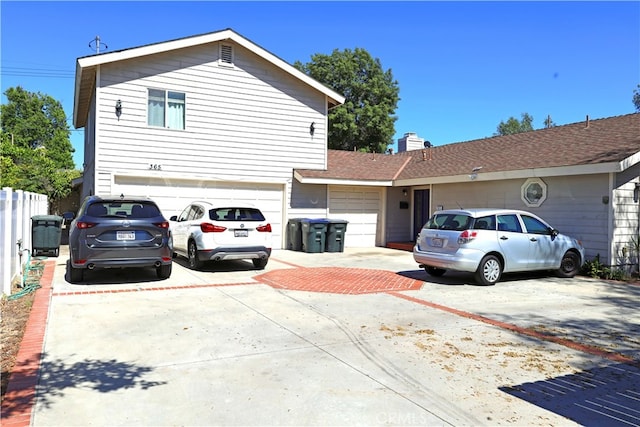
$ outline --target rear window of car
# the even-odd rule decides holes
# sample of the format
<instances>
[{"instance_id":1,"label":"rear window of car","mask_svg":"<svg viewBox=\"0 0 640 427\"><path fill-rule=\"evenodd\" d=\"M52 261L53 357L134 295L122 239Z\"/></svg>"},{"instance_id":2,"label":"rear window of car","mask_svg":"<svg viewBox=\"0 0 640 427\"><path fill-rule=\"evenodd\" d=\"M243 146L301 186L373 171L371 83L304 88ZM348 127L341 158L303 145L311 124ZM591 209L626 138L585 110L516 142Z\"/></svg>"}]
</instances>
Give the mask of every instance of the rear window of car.
<instances>
[{"instance_id":1,"label":"rear window of car","mask_svg":"<svg viewBox=\"0 0 640 427\"><path fill-rule=\"evenodd\" d=\"M469 225L472 221L472 218L470 216L462 214L434 214L430 219L425 226L425 228L432 229L451 230L462 231L468 229Z\"/></svg>"},{"instance_id":2,"label":"rear window of car","mask_svg":"<svg viewBox=\"0 0 640 427\"><path fill-rule=\"evenodd\" d=\"M263 221L266 219L258 208L245 208L241 207L239 208L223 208L211 209L209 212L209 219L216 221Z\"/></svg>"},{"instance_id":3,"label":"rear window of car","mask_svg":"<svg viewBox=\"0 0 640 427\"><path fill-rule=\"evenodd\" d=\"M161 214L156 204L142 201L124 201L110 202L106 201L94 203L87 207L86 215L97 217L119 217L132 219L149 218L162 215Z\"/></svg>"}]
</instances>

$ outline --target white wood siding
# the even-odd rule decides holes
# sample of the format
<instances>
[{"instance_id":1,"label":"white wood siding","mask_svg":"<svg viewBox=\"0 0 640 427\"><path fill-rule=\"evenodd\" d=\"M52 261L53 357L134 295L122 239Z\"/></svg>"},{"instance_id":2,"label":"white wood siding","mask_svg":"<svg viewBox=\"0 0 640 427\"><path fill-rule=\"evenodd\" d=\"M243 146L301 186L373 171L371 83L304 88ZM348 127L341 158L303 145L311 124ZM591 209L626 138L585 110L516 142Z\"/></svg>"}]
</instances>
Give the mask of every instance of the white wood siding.
<instances>
[{"instance_id":1,"label":"white wood siding","mask_svg":"<svg viewBox=\"0 0 640 427\"><path fill-rule=\"evenodd\" d=\"M291 185L290 191L288 195L288 218L327 218L328 214L327 203L327 186L318 184L302 184L293 178Z\"/></svg>"},{"instance_id":2,"label":"white wood siding","mask_svg":"<svg viewBox=\"0 0 640 427\"><path fill-rule=\"evenodd\" d=\"M158 165L166 177L195 177L233 181L285 183L290 179L292 168L324 168L326 164L326 123L325 97L241 47L234 45L234 68L218 64L218 43L126 62L101 66L97 103L97 113L100 124L96 138L99 155L97 163L98 174L119 173L140 173L149 170L150 165ZM186 130L173 130L147 126L147 101L149 88L183 92L186 96ZM97 177L96 193L111 193L108 176ZM122 114L118 120L115 114L115 103L119 98L122 103ZM316 133L311 137L309 130L310 122L315 122Z\"/></svg>"},{"instance_id":3,"label":"white wood siding","mask_svg":"<svg viewBox=\"0 0 640 427\"><path fill-rule=\"evenodd\" d=\"M465 208L482 207L509 208L526 210L540 216L561 232L582 240L585 247L586 258L592 260L599 254L602 262L606 262L610 255L608 229L609 231L610 205L602 203L602 197L609 194L608 174L581 176L553 177L542 178L547 185L547 200L539 207L531 208L526 206L520 197L522 185L526 179L483 182L479 180L462 183L433 185L431 193L431 205L433 210L438 205L443 205L445 209L456 208L460 206Z\"/></svg>"},{"instance_id":4,"label":"white wood siding","mask_svg":"<svg viewBox=\"0 0 640 427\"><path fill-rule=\"evenodd\" d=\"M640 171L640 164L635 167L630 169L623 174L618 174L616 181L612 199L613 199L612 207L615 214L615 220L613 226L612 250L613 258L611 265L619 265L629 273L636 272L638 268L640 254L637 253L636 246L640 239L640 200L634 200L634 191L637 183L640 183L640 178L638 175Z\"/></svg>"},{"instance_id":5,"label":"white wood siding","mask_svg":"<svg viewBox=\"0 0 640 427\"><path fill-rule=\"evenodd\" d=\"M329 218L348 221L344 244L345 247L373 247L380 244L381 236L380 236L382 212L382 190L378 188L347 186L333 186L329 187Z\"/></svg>"},{"instance_id":6,"label":"white wood siding","mask_svg":"<svg viewBox=\"0 0 640 427\"><path fill-rule=\"evenodd\" d=\"M411 223L413 208L411 204L411 189L407 187L407 196L404 195L400 187L387 188L386 221L386 242L408 242L414 240ZM409 206L405 209L399 208L402 202L407 203Z\"/></svg>"}]
</instances>

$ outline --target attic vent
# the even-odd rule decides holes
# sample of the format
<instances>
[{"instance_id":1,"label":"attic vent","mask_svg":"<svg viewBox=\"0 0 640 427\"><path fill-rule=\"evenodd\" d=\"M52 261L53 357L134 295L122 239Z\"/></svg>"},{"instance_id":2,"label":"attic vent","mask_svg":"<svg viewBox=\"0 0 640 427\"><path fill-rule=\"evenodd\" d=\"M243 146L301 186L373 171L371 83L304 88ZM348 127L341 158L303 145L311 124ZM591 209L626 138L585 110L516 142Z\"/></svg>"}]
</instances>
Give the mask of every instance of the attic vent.
<instances>
[{"instance_id":1,"label":"attic vent","mask_svg":"<svg viewBox=\"0 0 640 427\"><path fill-rule=\"evenodd\" d=\"M230 45L221 45L220 52L220 62L223 64L232 65L233 63L233 47Z\"/></svg>"}]
</instances>

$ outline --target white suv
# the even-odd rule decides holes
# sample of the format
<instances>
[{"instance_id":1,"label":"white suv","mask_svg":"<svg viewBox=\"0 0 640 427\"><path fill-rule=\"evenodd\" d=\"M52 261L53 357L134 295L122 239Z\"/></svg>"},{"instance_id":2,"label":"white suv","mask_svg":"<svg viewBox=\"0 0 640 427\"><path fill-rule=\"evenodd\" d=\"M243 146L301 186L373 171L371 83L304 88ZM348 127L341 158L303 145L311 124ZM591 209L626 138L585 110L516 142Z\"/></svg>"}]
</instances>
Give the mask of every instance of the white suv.
<instances>
[{"instance_id":1,"label":"white suv","mask_svg":"<svg viewBox=\"0 0 640 427\"><path fill-rule=\"evenodd\" d=\"M188 258L189 266L193 269L200 269L206 261L214 261L251 259L256 269L264 269L271 254L271 240L272 228L259 209L252 206L226 206L218 205L205 201L194 201L185 208L180 215L170 217L170 227L173 235L174 255L182 255Z\"/></svg>"},{"instance_id":2,"label":"white suv","mask_svg":"<svg viewBox=\"0 0 640 427\"><path fill-rule=\"evenodd\" d=\"M493 285L499 280L503 272L516 272L540 270L555 270L560 277L572 277L577 274L584 260L584 248L579 240L562 234L532 213L516 210L483 208L436 211L423 227L418 236L413 252L414 260L432 276L441 276L448 270L473 272L478 283L484 285Z\"/></svg>"}]
</instances>

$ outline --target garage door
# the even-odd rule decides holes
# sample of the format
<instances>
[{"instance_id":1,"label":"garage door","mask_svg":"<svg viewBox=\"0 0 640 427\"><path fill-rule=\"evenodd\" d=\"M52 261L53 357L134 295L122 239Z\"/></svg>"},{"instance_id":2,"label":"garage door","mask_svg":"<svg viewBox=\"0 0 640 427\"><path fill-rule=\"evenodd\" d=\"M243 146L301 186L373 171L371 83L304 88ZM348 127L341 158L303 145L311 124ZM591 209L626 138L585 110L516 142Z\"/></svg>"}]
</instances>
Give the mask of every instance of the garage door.
<instances>
[{"instance_id":1,"label":"garage door","mask_svg":"<svg viewBox=\"0 0 640 427\"><path fill-rule=\"evenodd\" d=\"M282 245L283 203L284 185L257 183L243 183L214 181L169 179L146 177L116 176L114 182L114 194L126 194L147 196L156 201L166 218L179 214L192 200L205 200L227 204L250 204L259 208L271 224L273 231L273 249L280 249Z\"/></svg>"},{"instance_id":2,"label":"garage door","mask_svg":"<svg viewBox=\"0 0 640 427\"><path fill-rule=\"evenodd\" d=\"M334 219L340 219L348 221L347 230L345 237L345 247L374 247L378 243L379 227L378 221L380 217L381 207L381 190L377 188L342 186L329 186L329 218Z\"/></svg>"}]
</instances>

